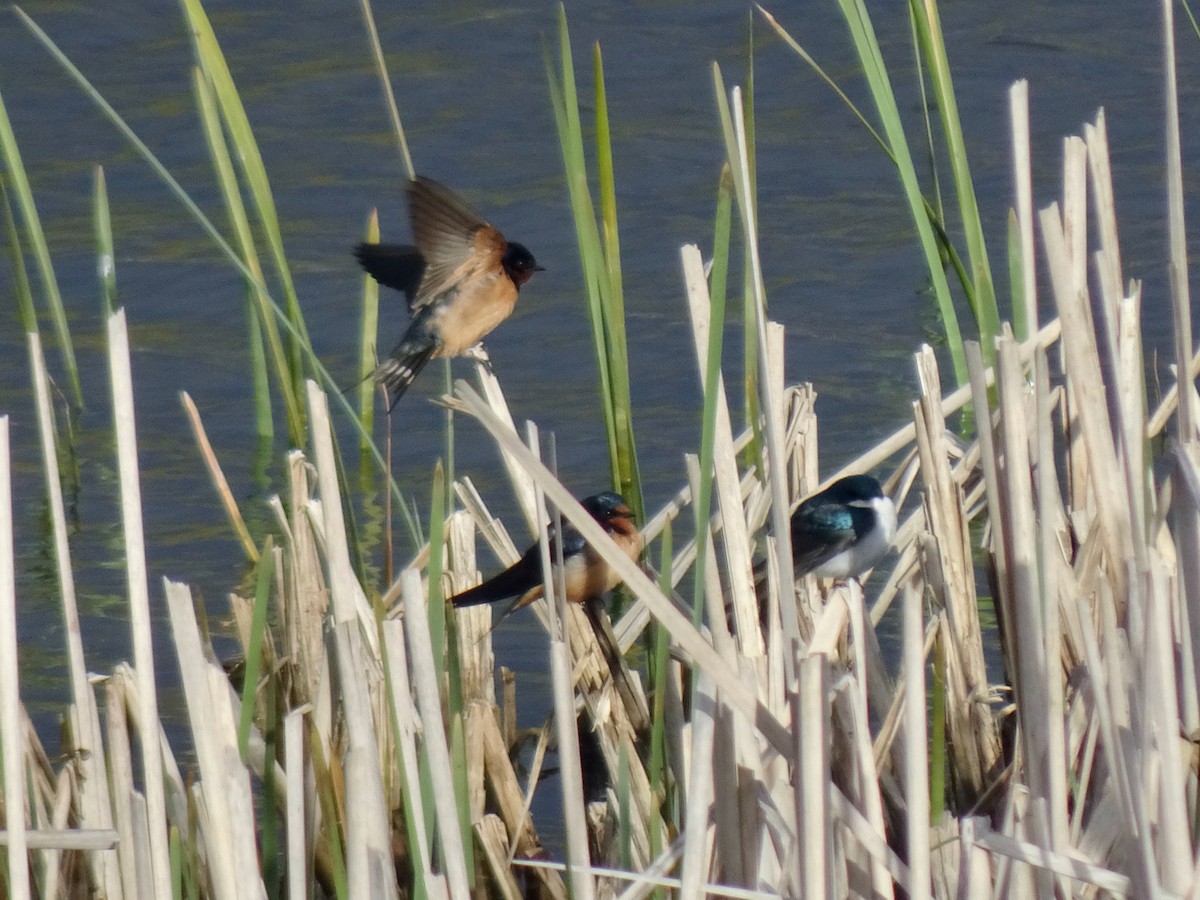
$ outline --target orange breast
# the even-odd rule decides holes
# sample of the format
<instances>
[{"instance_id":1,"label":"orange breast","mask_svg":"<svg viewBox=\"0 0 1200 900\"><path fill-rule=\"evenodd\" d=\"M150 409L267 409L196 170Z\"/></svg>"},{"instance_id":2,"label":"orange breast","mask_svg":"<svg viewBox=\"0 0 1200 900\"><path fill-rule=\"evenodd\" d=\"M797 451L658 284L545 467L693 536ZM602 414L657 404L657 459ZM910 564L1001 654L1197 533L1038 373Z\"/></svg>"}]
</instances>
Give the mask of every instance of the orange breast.
<instances>
[{"instance_id":1,"label":"orange breast","mask_svg":"<svg viewBox=\"0 0 1200 900\"><path fill-rule=\"evenodd\" d=\"M511 280L502 271L498 274L479 274L465 281L455 298L447 304L438 316L437 325L442 345L436 355L450 357L459 355L480 341L511 314L515 306L518 292Z\"/></svg>"}]
</instances>

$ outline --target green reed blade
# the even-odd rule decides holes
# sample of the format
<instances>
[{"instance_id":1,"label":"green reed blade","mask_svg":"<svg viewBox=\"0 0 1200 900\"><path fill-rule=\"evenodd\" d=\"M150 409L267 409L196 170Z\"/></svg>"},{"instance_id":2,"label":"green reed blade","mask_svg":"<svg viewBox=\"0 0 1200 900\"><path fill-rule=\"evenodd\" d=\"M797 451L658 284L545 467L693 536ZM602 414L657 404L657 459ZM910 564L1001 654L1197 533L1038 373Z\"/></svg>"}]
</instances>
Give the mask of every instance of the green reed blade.
<instances>
[{"instance_id":1,"label":"green reed blade","mask_svg":"<svg viewBox=\"0 0 1200 900\"><path fill-rule=\"evenodd\" d=\"M933 86L948 152L968 254L974 292L968 296L979 332L985 363L990 366L994 361L994 339L999 332L999 315L983 229L960 120L936 0L910 0L910 7L925 61Z\"/></svg>"},{"instance_id":2,"label":"green reed blade","mask_svg":"<svg viewBox=\"0 0 1200 900\"><path fill-rule=\"evenodd\" d=\"M884 137L878 132L868 119L834 79L826 71L792 36L769 12L760 5L755 5L760 13L775 32L834 92L885 153L894 161L894 156Z\"/></svg>"},{"instance_id":3,"label":"green reed blade","mask_svg":"<svg viewBox=\"0 0 1200 900\"><path fill-rule=\"evenodd\" d=\"M308 343L308 336L284 250L277 213L265 168L247 116L215 34L199 0L183 0L183 8L187 17L199 63L210 79L219 102L223 119L252 199L283 288L288 319L305 340L293 340L288 351L295 391L300 392L303 378L304 348Z\"/></svg>"},{"instance_id":4,"label":"green reed blade","mask_svg":"<svg viewBox=\"0 0 1200 900\"><path fill-rule=\"evenodd\" d=\"M343 823L341 819L332 776L326 761L324 749L317 729L312 727L309 731L309 751L315 788L322 815L322 832L328 851L335 896L338 900L350 900L343 847Z\"/></svg>"},{"instance_id":5,"label":"green reed blade","mask_svg":"<svg viewBox=\"0 0 1200 900\"><path fill-rule=\"evenodd\" d=\"M244 647L245 667L241 699L241 712L237 735L239 752L243 763L248 762L248 739L256 705L257 687L260 675L263 643L267 635L267 612L271 581L274 571L273 536L268 534L258 560L256 573L254 603L248 644ZM269 708L266 713L269 717L274 715L274 710Z\"/></svg>"},{"instance_id":6,"label":"green reed blade","mask_svg":"<svg viewBox=\"0 0 1200 900\"><path fill-rule=\"evenodd\" d=\"M3 207L7 240L11 260L15 293L17 298L19 317L25 334L36 333L38 328L32 293L24 258L21 241L4 179L0 177L0 203Z\"/></svg>"},{"instance_id":7,"label":"green reed blade","mask_svg":"<svg viewBox=\"0 0 1200 900\"><path fill-rule=\"evenodd\" d=\"M1200 38L1200 25L1193 13L1190 4L1185 0L1181 0L1181 4L1188 18L1194 33L1196 34L1197 38Z\"/></svg>"},{"instance_id":8,"label":"green reed blade","mask_svg":"<svg viewBox=\"0 0 1200 900\"><path fill-rule=\"evenodd\" d=\"M615 181L601 49L597 42L593 55L594 98L597 156L597 181L599 186L605 271L607 290L602 290L606 345L608 355L618 451L617 465L619 477L616 487L629 503L638 521L644 521L645 517L633 424L628 351L615 196Z\"/></svg>"},{"instance_id":9,"label":"green reed blade","mask_svg":"<svg viewBox=\"0 0 1200 900\"><path fill-rule=\"evenodd\" d=\"M172 886L172 895L175 900L180 900L183 896L183 866L182 849L178 825L171 825L169 831L170 882Z\"/></svg>"},{"instance_id":10,"label":"green reed blade","mask_svg":"<svg viewBox=\"0 0 1200 900\"><path fill-rule=\"evenodd\" d=\"M546 67L575 226L600 377L601 392L614 487L623 494L639 519L645 518L632 417L627 344L620 263L610 131L600 50L596 47L593 54L597 156L597 181L600 193L600 225L596 218L596 210L589 187L569 32L564 6L559 6L559 63L558 72L547 57Z\"/></svg>"},{"instance_id":11,"label":"green reed blade","mask_svg":"<svg viewBox=\"0 0 1200 900\"><path fill-rule=\"evenodd\" d=\"M614 484L619 482L619 472L614 465L618 455L612 405L611 378L602 330L603 315L599 284L595 274L602 270L600 246L587 184L569 40L564 40L561 70L563 83L561 88L549 59L546 63L550 93L565 169L583 275L589 320L591 324L599 377L601 397ZM560 26L565 30L565 17Z\"/></svg>"},{"instance_id":12,"label":"green reed blade","mask_svg":"<svg viewBox=\"0 0 1200 900\"><path fill-rule=\"evenodd\" d=\"M1028 320L1024 295L1025 275L1021 244L1020 230L1016 210L1010 208L1007 223L1006 246L1014 333L1018 341L1023 342L1030 338Z\"/></svg>"},{"instance_id":13,"label":"green reed blade","mask_svg":"<svg viewBox=\"0 0 1200 900\"><path fill-rule=\"evenodd\" d=\"M2 96L0 96L0 161L3 165L4 180L13 187L25 235L23 245L29 248L34 254L43 288L45 304L54 324L76 405L82 407L83 397L73 344L66 315L39 215L17 143Z\"/></svg>"},{"instance_id":14,"label":"green reed blade","mask_svg":"<svg viewBox=\"0 0 1200 900\"><path fill-rule=\"evenodd\" d=\"M102 306L105 318L111 315L118 305L117 300L115 266L115 255L108 195L103 167L97 166L95 170L93 198L93 221L97 244L98 266L103 301Z\"/></svg>"},{"instance_id":15,"label":"green reed blade","mask_svg":"<svg viewBox=\"0 0 1200 900\"><path fill-rule=\"evenodd\" d=\"M938 157L934 135L933 122L934 108L929 99L928 90L927 74L921 65L920 45L917 22L910 6L909 23L914 64L921 101L922 122L924 127L922 136L929 163L929 172L933 186L933 199L929 201L935 221L945 223L945 214L938 163Z\"/></svg>"},{"instance_id":16,"label":"green reed blade","mask_svg":"<svg viewBox=\"0 0 1200 900\"><path fill-rule=\"evenodd\" d=\"M617 830L616 843L620 868L628 870L634 868L633 849L633 842L631 782L630 763L628 753L629 743L621 742L619 750L618 768L616 788L617 804Z\"/></svg>"},{"instance_id":17,"label":"green reed blade","mask_svg":"<svg viewBox=\"0 0 1200 900\"><path fill-rule=\"evenodd\" d=\"M449 716L450 749L453 771L457 817L462 844L466 858L466 866L469 884L475 888L478 865L475 858L476 850L472 820L468 766L463 714L455 712Z\"/></svg>"},{"instance_id":18,"label":"green reed blade","mask_svg":"<svg viewBox=\"0 0 1200 900\"><path fill-rule=\"evenodd\" d=\"M415 169L399 114L391 84L387 71L385 59L369 0L361 0L361 7L372 50L372 55L388 105L389 115L394 128L406 173L410 180L415 177Z\"/></svg>"},{"instance_id":19,"label":"green reed blade","mask_svg":"<svg viewBox=\"0 0 1200 900\"><path fill-rule=\"evenodd\" d=\"M429 557L427 569L429 630L439 685L446 676L446 615L442 583L444 551L445 487L443 463L439 458L435 465L431 487L431 497L429 527Z\"/></svg>"},{"instance_id":20,"label":"green reed blade","mask_svg":"<svg viewBox=\"0 0 1200 900\"><path fill-rule=\"evenodd\" d=\"M295 428L303 428L304 421L289 372L282 342L265 288L257 250L219 117L211 81L200 68L193 68L193 85L202 128L206 138L211 159L242 261L253 277L246 279L249 345L256 414L257 433L264 437L273 435L274 428L271 410L270 387L265 356L269 352L286 406L293 442L302 443L303 438L296 435Z\"/></svg>"},{"instance_id":21,"label":"green reed blade","mask_svg":"<svg viewBox=\"0 0 1200 900\"><path fill-rule=\"evenodd\" d=\"M262 778L262 802L259 818L262 876L268 900L277 900L282 894L283 879L286 872L286 864L280 846L280 836L287 825L279 820L287 818L280 810L280 789L274 765L266 765ZM279 685L275 678L268 678L265 686L267 714L263 729L264 760L276 760L279 749L278 743L282 722L278 695Z\"/></svg>"},{"instance_id":22,"label":"green reed blade","mask_svg":"<svg viewBox=\"0 0 1200 900\"><path fill-rule=\"evenodd\" d=\"M946 671L946 650L940 629L935 642L935 653L932 684L930 688L932 695L930 715L930 753L929 757L930 825L935 826L940 822L945 806L945 791L947 754L946 739L946 696L947 692Z\"/></svg>"},{"instance_id":23,"label":"green reed blade","mask_svg":"<svg viewBox=\"0 0 1200 900\"><path fill-rule=\"evenodd\" d=\"M926 211L926 202L921 190L905 133L902 119L877 39L863 0L839 0L839 5L848 26L890 148L895 158L902 185L925 257L942 321L957 383L965 385L967 374L961 332L939 251L938 242Z\"/></svg>"},{"instance_id":24,"label":"green reed blade","mask_svg":"<svg viewBox=\"0 0 1200 900\"><path fill-rule=\"evenodd\" d=\"M710 313L700 448L698 493L693 503L697 533L704 534L710 518L714 469L715 428L726 310L726 290L732 211L733 179L727 162L719 175L714 230L712 266L709 277ZM702 573L706 571L708 540L697 540L693 602L693 623L699 626L703 620L705 583Z\"/></svg>"},{"instance_id":25,"label":"green reed blade","mask_svg":"<svg viewBox=\"0 0 1200 900\"><path fill-rule=\"evenodd\" d=\"M761 430L762 426L758 396L758 342L755 322L757 315L754 296L753 273L747 253L743 268L743 376L746 425L753 430L754 438L745 451L747 460L761 475L767 471L762 458L763 444ZM726 153L727 164L731 171L741 170L740 149L734 133L733 119L729 104L729 99L719 65L712 63L712 74L719 121Z\"/></svg>"},{"instance_id":26,"label":"green reed blade","mask_svg":"<svg viewBox=\"0 0 1200 900\"><path fill-rule=\"evenodd\" d=\"M379 284L368 274L364 273L361 305L362 313L358 375L360 379L358 387L359 415L368 434L374 429L374 402L375 386L371 377L376 366L379 305ZM364 234L364 243L378 243L380 236L377 210L372 209ZM369 451L365 436L360 436L361 465L365 466L369 460Z\"/></svg>"}]
</instances>

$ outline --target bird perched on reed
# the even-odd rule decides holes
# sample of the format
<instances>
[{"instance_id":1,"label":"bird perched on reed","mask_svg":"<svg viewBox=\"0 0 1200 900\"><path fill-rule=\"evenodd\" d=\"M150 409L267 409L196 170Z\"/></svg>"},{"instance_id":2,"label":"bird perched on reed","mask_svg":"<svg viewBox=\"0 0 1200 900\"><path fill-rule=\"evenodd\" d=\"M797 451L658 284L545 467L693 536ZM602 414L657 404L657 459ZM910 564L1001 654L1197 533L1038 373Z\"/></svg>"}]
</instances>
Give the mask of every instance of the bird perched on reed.
<instances>
[{"instance_id":1,"label":"bird perched on reed","mask_svg":"<svg viewBox=\"0 0 1200 900\"><path fill-rule=\"evenodd\" d=\"M561 536L553 525L550 532L550 560L556 568L560 545L562 557L562 580L568 601L578 602L601 597L620 582L619 577L569 522L563 521ZM450 598L454 606L463 607L512 599L512 604L504 611L506 615L527 605L542 596L544 583L540 546L535 542L514 565L477 586ZM581 504L631 559L636 560L642 551L642 538L632 519L632 512L620 495L613 492L603 492L585 498ZM554 570L552 583L557 585L559 572Z\"/></svg>"},{"instance_id":2,"label":"bird perched on reed","mask_svg":"<svg viewBox=\"0 0 1200 900\"><path fill-rule=\"evenodd\" d=\"M647 734L649 727L649 711L643 694L636 689L601 599L619 584L621 579L570 522L563 521L561 530L552 526L549 537L549 554L552 567L552 585L563 584L567 601L583 604L598 645L635 734L640 738ZM514 565L476 587L451 597L452 604L458 608L512 599L501 618L527 605L543 595L544 581L540 544L534 543ZM621 496L614 492L603 492L586 498L580 503L612 538L629 558L636 561L644 548L642 537L632 519L632 512ZM558 569L559 547L561 551L561 573Z\"/></svg>"},{"instance_id":3,"label":"bird perched on reed","mask_svg":"<svg viewBox=\"0 0 1200 900\"><path fill-rule=\"evenodd\" d=\"M359 244L354 253L365 270L380 283L406 294L412 320L400 342L376 368L372 378L386 388L391 409L431 358L463 356L512 313L521 287L541 267L527 248L506 238L452 191L431 179L417 176L408 185L410 218L415 246L391 244Z\"/></svg>"},{"instance_id":4,"label":"bird perched on reed","mask_svg":"<svg viewBox=\"0 0 1200 900\"><path fill-rule=\"evenodd\" d=\"M805 499L791 517L790 528L794 569L797 577L810 573L819 577L841 579L857 576L876 565L887 553L896 534L897 516L894 504L884 493L878 480L868 475L853 475L838 480L824 490Z\"/></svg>"}]
</instances>

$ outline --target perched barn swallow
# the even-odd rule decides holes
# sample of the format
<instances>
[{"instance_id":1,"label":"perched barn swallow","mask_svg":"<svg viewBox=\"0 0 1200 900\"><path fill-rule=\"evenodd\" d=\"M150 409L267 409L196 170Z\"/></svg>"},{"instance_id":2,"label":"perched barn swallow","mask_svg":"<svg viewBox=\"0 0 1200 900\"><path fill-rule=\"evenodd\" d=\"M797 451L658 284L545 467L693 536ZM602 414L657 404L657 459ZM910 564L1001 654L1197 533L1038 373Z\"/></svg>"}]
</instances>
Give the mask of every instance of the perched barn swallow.
<instances>
[{"instance_id":1,"label":"perched barn swallow","mask_svg":"<svg viewBox=\"0 0 1200 900\"><path fill-rule=\"evenodd\" d=\"M539 545L535 543L514 565L483 583L451 598L454 607L462 607L515 599L504 615L530 604L543 594L543 572ZM563 521L561 546L566 600L580 602L600 597L616 586L621 580L569 522ZM613 492L604 492L585 498L581 504L629 556L636 561L642 550L642 538L631 518L632 513L621 496ZM559 535L553 527L550 536L550 557L553 565L557 565Z\"/></svg>"},{"instance_id":2,"label":"perched barn swallow","mask_svg":"<svg viewBox=\"0 0 1200 900\"><path fill-rule=\"evenodd\" d=\"M794 568L797 577L810 573L823 578L846 578L858 575L877 564L890 548L897 529L897 514L892 500L885 496L879 482L869 475L853 475L838 480L823 491L804 500L791 518L791 536Z\"/></svg>"},{"instance_id":3,"label":"perched barn swallow","mask_svg":"<svg viewBox=\"0 0 1200 900\"><path fill-rule=\"evenodd\" d=\"M561 545L563 582L567 601L582 604L635 736L640 739L649 732L650 716L643 694L633 688L633 679L600 599L621 580L570 523L563 520ZM527 605L544 594L540 544L534 544L513 566L476 587L452 597L454 607L464 607L514 598L501 618ZM643 547L642 537L633 522L631 510L620 495L613 492L603 492L581 500L582 505L632 560L637 561ZM559 533L552 527L549 548L552 565L557 566Z\"/></svg>"},{"instance_id":4,"label":"perched barn swallow","mask_svg":"<svg viewBox=\"0 0 1200 900\"><path fill-rule=\"evenodd\" d=\"M540 267L529 250L519 243L509 241L452 191L427 178L417 177L408 186L411 225L416 246L385 244L359 244L354 253L366 271L381 284L405 293L413 319L400 342L372 374L375 382L385 386L392 407L431 358L463 356L512 313L520 288Z\"/></svg>"}]
</instances>

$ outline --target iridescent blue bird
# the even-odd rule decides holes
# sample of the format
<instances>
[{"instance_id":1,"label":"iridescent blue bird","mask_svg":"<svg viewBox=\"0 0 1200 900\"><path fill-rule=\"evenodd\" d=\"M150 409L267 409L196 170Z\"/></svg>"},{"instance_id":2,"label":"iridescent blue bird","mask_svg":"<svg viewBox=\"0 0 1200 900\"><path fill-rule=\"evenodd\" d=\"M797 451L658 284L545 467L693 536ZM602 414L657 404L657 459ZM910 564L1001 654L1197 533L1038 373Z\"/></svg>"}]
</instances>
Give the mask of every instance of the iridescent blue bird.
<instances>
[{"instance_id":1,"label":"iridescent blue bird","mask_svg":"<svg viewBox=\"0 0 1200 900\"><path fill-rule=\"evenodd\" d=\"M887 553L896 534L897 516L894 504L884 493L878 480L868 475L853 475L838 480L824 490L804 500L791 517L791 537L794 569L797 577L810 573L819 577L841 579L857 576L876 565Z\"/></svg>"}]
</instances>

